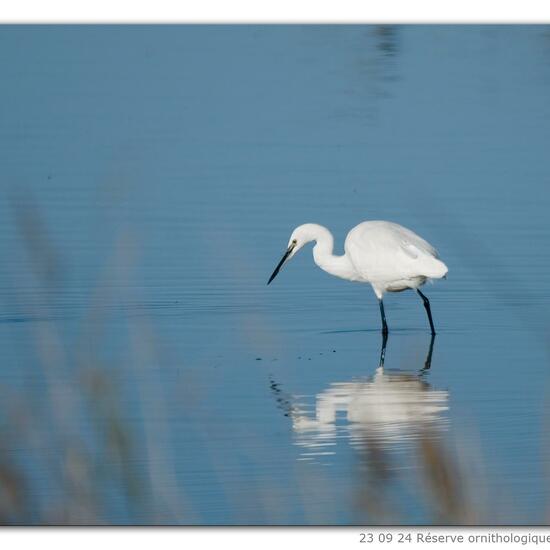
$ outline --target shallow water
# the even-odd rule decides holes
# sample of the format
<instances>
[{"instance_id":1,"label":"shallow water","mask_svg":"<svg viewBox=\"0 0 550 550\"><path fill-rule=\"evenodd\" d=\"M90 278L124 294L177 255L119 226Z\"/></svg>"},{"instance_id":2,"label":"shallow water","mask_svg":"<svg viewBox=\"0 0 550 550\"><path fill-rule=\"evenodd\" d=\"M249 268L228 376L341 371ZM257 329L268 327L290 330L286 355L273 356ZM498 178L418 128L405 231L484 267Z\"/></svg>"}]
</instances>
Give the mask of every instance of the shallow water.
<instances>
[{"instance_id":1,"label":"shallow water","mask_svg":"<svg viewBox=\"0 0 550 550\"><path fill-rule=\"evenodd\" d=\"M10 522L261 524L458 523L547 523L550 492L548 440L549 325L550 29L545 26L299 26L7 27L0 28L0 110L1 242L5 260L0 267L1 420L0 466L14 478L23 504L0 502L0 519ZM364 219L390 219L409 227L434 244L449 268L449 279L426 286L437 328L430 370L424 368L431 341L421 301L411 292L387 296L386 313L390 327L384 370L380 370L379 310L370 287L332 278L314 266L309 249L300 253L268 288L265 284L296 225L313 220L333 230L339 250L348 230Z\"/></svg>"}]
</instances>

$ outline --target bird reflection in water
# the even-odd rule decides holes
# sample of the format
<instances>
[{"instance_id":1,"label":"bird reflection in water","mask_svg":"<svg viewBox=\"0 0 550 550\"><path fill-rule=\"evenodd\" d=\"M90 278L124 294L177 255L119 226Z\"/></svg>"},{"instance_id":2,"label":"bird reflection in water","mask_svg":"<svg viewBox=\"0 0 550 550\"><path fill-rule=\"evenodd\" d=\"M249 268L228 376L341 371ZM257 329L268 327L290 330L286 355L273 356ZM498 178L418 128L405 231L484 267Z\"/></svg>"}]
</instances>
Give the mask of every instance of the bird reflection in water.
<instances>
[{"instance_id":1,"label":"bird reflection in water","mask_svg":"<svg viewBox=\"0 0 550 550\"><path fill-rule=\"evenodd\" d=\"M384 366L387 338L383 338L379 365L372 377L344 382L334 382L327 388L315 396L314 405L310 400L287 395L275 381L271 380L271 389L281 410L291 419L296 445L301 448L299 460L326 462L336 453L339 441L347 440L352 447L362 450L377 448L380 452L410 449L418 439L429 433L431 437L435 437L447 428L448 420L445 414L448 409L448 391L433 389L424 377L431 364L434 342L432 336L424 364L418 371L387 370Z\"/></svg>"}]
</instances>

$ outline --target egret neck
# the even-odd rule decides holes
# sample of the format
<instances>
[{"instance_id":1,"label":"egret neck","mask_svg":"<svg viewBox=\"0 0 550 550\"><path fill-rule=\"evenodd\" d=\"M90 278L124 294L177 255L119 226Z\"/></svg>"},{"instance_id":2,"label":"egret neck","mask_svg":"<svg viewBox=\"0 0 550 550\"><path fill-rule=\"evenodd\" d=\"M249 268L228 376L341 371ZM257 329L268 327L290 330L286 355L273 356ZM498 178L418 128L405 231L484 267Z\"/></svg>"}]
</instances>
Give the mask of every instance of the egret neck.
<instances>
[{"instance_id":1,"label":"egret neck","mask_svg":"<svg viewBox=\"0 0 550 550\"><path fill-rule=\"evenodd\" d=\"M311 228L308 228L311 232L310 236L312 241L317 242L313 248L313 254L314 262L322 269L332 275L349 280L355 280L359 278L358 275L346 254L339 256L333 254L334 243L334 239L330 231L326 228L320 225L314 224L309 224Z\"/></svg>"}]
</instances>

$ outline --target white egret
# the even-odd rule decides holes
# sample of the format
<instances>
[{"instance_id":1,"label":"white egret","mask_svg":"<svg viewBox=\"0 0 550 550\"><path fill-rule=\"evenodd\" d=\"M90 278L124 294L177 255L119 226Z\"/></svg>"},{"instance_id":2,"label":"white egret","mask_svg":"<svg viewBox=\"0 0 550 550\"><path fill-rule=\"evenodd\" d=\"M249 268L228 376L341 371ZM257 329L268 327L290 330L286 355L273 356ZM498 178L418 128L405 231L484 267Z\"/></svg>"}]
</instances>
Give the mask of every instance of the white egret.
<instances>
[{"instance_id":1,"label":"white egret","mask_svg":"<svg viewBox=\"0 0 550 550\"><path fill-rule=\"evenodd\" d=\"M412 231L395 223L384 221L365 221L354 227L347 235L344 246L345 254L338 256L333 254L334 239L330 231L321 225L310 223L298 226L292 233L286 252L266 284L271 283L285 263L291 259L305 244L314 241L313 254L314 262L325 271L333 275L347 280L371 284L379 303L382 322L382 333L386 338L388 330L384 309L383 296L385 292L398 292L408 289L414 289L421 298L426 310L432 334L436 334L428 298L419 289L426 281L445 277L448 271L447 266L440 260L434 247Z\"/></svg>"}]
</instances>

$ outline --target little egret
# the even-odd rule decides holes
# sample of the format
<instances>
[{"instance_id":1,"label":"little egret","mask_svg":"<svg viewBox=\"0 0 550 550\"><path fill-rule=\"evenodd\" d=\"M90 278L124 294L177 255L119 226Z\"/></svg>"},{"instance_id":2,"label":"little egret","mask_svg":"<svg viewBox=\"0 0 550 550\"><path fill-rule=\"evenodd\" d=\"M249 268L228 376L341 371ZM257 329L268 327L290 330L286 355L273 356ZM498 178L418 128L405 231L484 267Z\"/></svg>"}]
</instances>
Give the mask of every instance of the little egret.
<instances>
[{"instance_id":1,"label":"little egret","mask_svg":"<svg viewBox=\"0 0 550 550\"><path fill-rule=\"evenodd\" d=\"M305 244L314 241L313 254L314 262L325 271L333 275L347 280L371 284L379 303L382 322L382 333L386 337L388 333L388 327L385 316L383 298L384 292L398 292L408 289L414 289L422 299L428 318L432 335L435 331L429 300L418 288L430 279L438 279L446 276L448 268L438 257L437 250L426 241L412 231L398 224L386 221L365 221L354 227L347 235L344 246L345 252L341 257L333 254L334 239L330 231L321 225L309 223L298 226L292 233L285 253L266 284L271 283L285 263L291 259Z\"/></svg>"}]
</instances>

